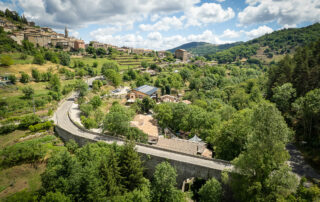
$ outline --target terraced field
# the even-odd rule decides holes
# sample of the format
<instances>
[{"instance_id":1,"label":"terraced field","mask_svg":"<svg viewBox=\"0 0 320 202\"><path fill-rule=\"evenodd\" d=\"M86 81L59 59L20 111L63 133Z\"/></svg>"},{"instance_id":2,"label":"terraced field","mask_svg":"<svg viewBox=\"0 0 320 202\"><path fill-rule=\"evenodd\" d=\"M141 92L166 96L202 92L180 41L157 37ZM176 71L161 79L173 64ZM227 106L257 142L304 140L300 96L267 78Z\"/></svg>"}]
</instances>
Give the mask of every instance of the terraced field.
<instances>
[{"instance_id":1,"label":"terraced field","mask_svg":"<svg viewBox=\"0 0 320 202\"><path fill-rule=\"evenodd\" d=\"M142 58L135 59L133 55L119 55L113 60L117 61L120 66L120 70L124 70L130 68L136 68L140 66L142 61L145 61L149 63L149 64L154 63L153 58L154 57L147 57L143 56ZM95 58L87 57L84 57L80 58L71 58L71 66L73 63L73 61L81 61L85 63L85 64L89 64L91 67L93 63L96 62L98 63L98 68L100 69L103 64L104 63L108 60L112 60L114 59L102 58Z\"/></svg>"}]
</instances>

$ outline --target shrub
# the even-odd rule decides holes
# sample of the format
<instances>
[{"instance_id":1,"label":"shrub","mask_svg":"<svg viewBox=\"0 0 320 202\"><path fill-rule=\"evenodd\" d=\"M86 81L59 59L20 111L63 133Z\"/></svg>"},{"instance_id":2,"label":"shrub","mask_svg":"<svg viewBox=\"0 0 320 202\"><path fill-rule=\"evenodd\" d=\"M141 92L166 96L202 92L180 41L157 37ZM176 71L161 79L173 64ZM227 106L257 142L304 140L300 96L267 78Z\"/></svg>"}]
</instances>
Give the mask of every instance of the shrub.
<instances>
[{"instance_id":1,"label":"shrub","mask_svg":"<svg viewBox=\"0 0 320 202\"><path fill-rule=\"evenodd\" d=\"M30 131L34 132L42 130L49 130L53 125L51 121L47 121L43 123L39 123L34 125L30 125L29 128Z\"/></svg>"},{"instance_id":2,"label":"shrub","mask_svg":"<svg viewBox=\"0 0 320 202\"><path fill-rule=\"evenodd\" d=\"M135 141L143 143L147 143L148 139L148 135L144 133L144 132L137 128L133 127L129 128L129 131L127 135L127 138L131 140L135 140Z\"/></svg>"},{"instance_id":3,"label":"shrub","mask_svg":"<svg viewBox=\"0 0 320 202\"><path fill-rule=\"evenodd\" d=\"M38 107L42 107L46 105L47 104L47 100L43 98L39 99L36 99L35 102L35 106Z\"/></svg>"},{"instance_id":4,"label":"shrub","mask_svg":"<svg viewBox=\"0 0 320 202\"><path fill-rule=\"evenodd\" d=\"M96 68L97 66L98 68L98 62L95 61L95 63L94 61L92 67Z\"/></svg>"},{"instance_id":5,"label":"shrub","mask_svg":"<svg viewBox=\"0 0 320 202\"><path fill-rule=\"evenodd\" d=\"M39 70L33 68L32 71L32 75L33 79L37 82L41 81L41 75L39 71Z\"/></svg>"},{"instance_id":6,"label":"shrub","mask_svg":"<svg viewBox=\"0 0 320 202\"><path fill-rule=\"evenodd\" d=\"M42 120L36 115L32 114L33 115L28 115L23 117L21 120L20 125L19 123L19 128L23 128L23 129L27 128L31 125L33 125L38 123Z\"/></svg>"},{"instance_id":7,"label":"shrub","mask_svg":"<svg viewBox=\"0 0 320 202\"><path fill-rule=\"evenodd\" d=\"M11 56L7 55L4 55L0 57L0 64L4 66L9 66L13 65L14 62Z\"/></svg>"},{"instance_id":8,"label":"shrub","mask_svg":"<svg viewBox=\"0 0 320 202\"><path fill-rule=\"evenodd\" d=\"M5 125L1 127L0 128L0 134L6 134L14 131L15 129L16 131L17 126L13 124L8 124L10 125Z\"/></svg>"},{"instance_id":9,"label":"shrub","mask_svg":"<svg viewBox=\"0 0 320 202\"><path fill-rule=\"evenodd\" d=\"M60 92L51 91L47 94L49 95L51 99L58 101L60 100L62 95L61 94Z\"/></svg>"},{"instance_id":10,"label":"shrub","mask_svg":"<svg viewBox=\"0 0 320 202\"><path fill-rule=\"evenodd\" d=\"M70 55L68 53L64 52L60 52L59 56L60 62L61 65L68 66L70 65Z\"/></svg>"},{"instance_id":11,"label":"shrub","mask_svg":"<svg viewBox=\"0 0 320 202\"><path fill-rule=\"evenodd\" d=\"M23 83L28 83L30 80L30 76L27 74L23 72L21 74L20 82Z\"/></svg>"},{"instance_id":12,"label":"shrub","mask_svg":"<svg viewBox=\"0 0 320 202\"><path fill-rule=\"evenodd\" d=\"M64 86L62 92L63 95L65 95L69 93L73 90L73 85L72 84L68 84Z\"/></svg>"},{"instance_id":13,"label":"shrub","mask_svg":"<svg viewBox=\"0 0 320 202\"><path fill-rule=\"evenodd\" d=\"M85 128L89 129L92 128L97 128L98 126L97 122L93 119L91 118L86 118L85 116L81 116L81 121Z\"/></svg>"},{"instance_id":14,"label":"shrub","mask_svg":"<svg viewBox=\"0 0 320 202\"><path fill-rule=\"evenodd\" d=\"M80 109L84 116L89 116L93 110L93 108L91 104L81 104L80 107Z\"/></svg>"},{"instance_id":15,"label":"shrub","mask_svg":"<svg viewBox=\"0 0 320 202\"><path fill-rule=\"evenodd\" d=\"M76 150L77 149L79 148L78 144L72 139L70 140L66 143L67 150L72 153L74 153Z\"/></svg>"},{"instance_id":16,"label":"shrub","mask_svg":"<svg viewBox=\"0 0 320 202\"><path fill-rule=\"evenodd\" d=\"M223 190L222 189L221 184L215 178L211 178L213 179L208 180L205 185L202 186L199 191L200 199L200 201L207 201L216 202L221 201L222 195Z\"/></svg>"},{"instance_id":17,"label":"shrub","mask_svg":"<svg viewBox=\"0 0 320 202\"><path fill-rule=\"evenodd\" d=\"M14 84L15 84L17 79L15 75L11 74L10 74L8 78L11 83Z\"/></svg>"},{"instance_id":18,"label":"shrub","mask_svg":"<svg viewBox=\"0 0 320 202\"><path fill-rule=\"evenodd\" d=\"M50 141L51 141L56 138L55 137L50 135L51 136L46 136L41 138L35 139L30 140L14 144L14 145L6 147L2 150L0 152L0 166L3 167L9 167L20 164L21 163L31 163L36 161L44 157L46 153L47 148L45 148L43 143Z\"/></svg>"},{"instance_id":19,"label":"shrub","mask_svg":"<svg viewBox=\"0 0 320 202\"><path fill-rule=\"evenodd\" d=\"M100 96L97 96L97 95L93 97L90 101L90 103L93 107L95 109L100 106L101 106L102 102Z\"/></svg>"},{"instance_id":20,"label":"shrub","mask_svg":"<svg viewBox=\"0 0 320 202\"><path fill-rule=\"evenodd\" d=\"M43 56L41 55L43 54L38 53L34 56L33 60L33 64L37 64L42 65L45 63L45 60Z\"/></svg>"},{"instance_id":21,"label":"shrub","mask_svg":"<svg viewBox=\"0 0 320 202\"><path fill-rule=\"evenodd\" d=\"M20 56L20 59L24 60L27 59L28 55L24 53L23 52Z\"/></svg>"},{"instance_id":22,"label":"shrub","mask_svg":"<svg viewBox=\"0 0 320 202\"><path fill-rule=\"evenodd\" d=\"M31 86L27 86L22 88L22 92L24 93L25 98L30 99L31 99L31 98L34 94L34 90Z\"/></svg>"}]
</instances>

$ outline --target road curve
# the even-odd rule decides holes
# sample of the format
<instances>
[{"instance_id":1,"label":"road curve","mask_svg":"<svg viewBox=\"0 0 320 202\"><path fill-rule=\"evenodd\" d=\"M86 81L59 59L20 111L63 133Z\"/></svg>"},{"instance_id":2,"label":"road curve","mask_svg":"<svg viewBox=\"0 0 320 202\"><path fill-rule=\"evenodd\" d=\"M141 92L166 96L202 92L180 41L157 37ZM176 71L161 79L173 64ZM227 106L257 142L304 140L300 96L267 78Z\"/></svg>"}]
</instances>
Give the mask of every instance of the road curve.
<instances>
[{"instance_id":1,"label":"road curve","mask_svg":"<svg viewBox=\"0 0 320 202\"><path fill-rule=\"evenodd\" d=\"M205 167L213 169L222 171L226 169L231 169L233 168L231 164L221 161L217 161L210 159L200 158L196 156L185 155L180 153L177 153L155 148L149 147L151 146L136 145L136 148L139 153L160 157L177 161ZM74 93L61 104L56 111L53 118L56 125L73 134L77 136L85 137L86 139L90 139L96 141L103 141L109 144L116 142L119 146L124 144L124 142L120 140L105 136L92 134L82 130L75 126L68 116L68 112L74 101L76 94Z\"/></svg>"}]
</instances>

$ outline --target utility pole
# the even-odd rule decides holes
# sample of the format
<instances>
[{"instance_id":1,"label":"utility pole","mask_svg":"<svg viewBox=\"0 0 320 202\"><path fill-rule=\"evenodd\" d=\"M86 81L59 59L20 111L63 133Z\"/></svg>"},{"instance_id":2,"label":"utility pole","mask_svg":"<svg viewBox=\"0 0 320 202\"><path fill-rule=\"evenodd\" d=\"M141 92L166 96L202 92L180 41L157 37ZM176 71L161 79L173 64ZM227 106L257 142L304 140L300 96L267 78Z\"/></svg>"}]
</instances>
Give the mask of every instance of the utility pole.
<instances>
[{"instance_id":1,"label":"utility pole","mask_svg":"<svg viewBox=\"0 0 320 202\"><path fill-rule=\"evenodd\" d=\"M35 107L34 94L33 97L33 113L35 116Z\"/></svg>"}]
</instances>

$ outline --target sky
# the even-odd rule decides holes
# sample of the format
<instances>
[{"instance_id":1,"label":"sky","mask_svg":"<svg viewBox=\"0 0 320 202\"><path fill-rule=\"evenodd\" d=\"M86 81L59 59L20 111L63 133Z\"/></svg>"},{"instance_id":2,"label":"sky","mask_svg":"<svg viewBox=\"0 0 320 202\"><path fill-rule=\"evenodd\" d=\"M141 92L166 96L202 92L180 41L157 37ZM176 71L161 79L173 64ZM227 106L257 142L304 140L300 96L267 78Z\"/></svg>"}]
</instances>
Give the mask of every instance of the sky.
<instances>
[{"instance_id":1,"label":"sky","mask_svg":"<svg viewBox=\"0 0 320 202\"><path fill-rule=\"evenodd\" d=\"M70 30L70 34L87 42L94 40L119 46L127 46L137 48L145 48L157 50L166 50L189 42L198 41L219 44L229 43L237 41L246 41L277 30L295 27L303 27L320 21L320 0L0 0L0 10L11 9L25 15L29 21L34 21L37 25L49 27L62 34L65 26Z\"/></svg>"}]
</instances>

